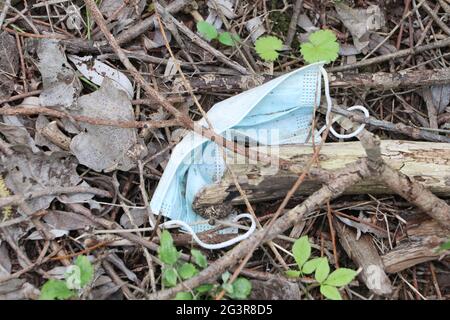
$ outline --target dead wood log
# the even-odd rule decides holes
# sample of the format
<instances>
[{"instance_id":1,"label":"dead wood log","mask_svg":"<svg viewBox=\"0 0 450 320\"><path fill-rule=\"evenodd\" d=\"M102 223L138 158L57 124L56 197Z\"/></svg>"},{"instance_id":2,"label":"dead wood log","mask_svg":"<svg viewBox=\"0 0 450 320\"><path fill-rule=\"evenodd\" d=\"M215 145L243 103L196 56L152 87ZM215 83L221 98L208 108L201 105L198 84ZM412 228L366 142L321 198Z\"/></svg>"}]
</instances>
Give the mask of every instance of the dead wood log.
<instances>
[{"instance_id":1,"label":"dead wood log","mask_svg":"<svg viewBox=\"0 0 450 320\"><path fill-rule=\"evenodd\" d=\"M373 73L345 74L340 72L330 73L329 78L331 87L344 88L356 87L363 88L372 88L382 90L386 90L405 87L409 88L414 87L423 87L450 83L450 68L446 68L435 70L427 70L401 71L397 73L387 73L383 72ZM260 85L275 78L274 76L268 75L225 76L221 75L209 74L189 79L194 90L219 92L244 91Z\"/></svg>"},{"instance_id":2,"label":"dead wood log","mask_svg":"<svg viewBox=\"0 0 450 320\"><path fill-rule=\"evenodd\" d=\"M450 144L442 143L384 140L381 144L382 157L389 166L418 181L436 195L446 196L450 195ZM239 155L227 162L237 177L250 202L260 202L284 197L286 193L298 177L298 173L251 163ZM327 143L322 148L319 157L322 169L333 171L341 168L367 155L359 142ZM227 172L219 182L205 188L198 193L193 207L200 208L228 202L235 205L242 204L243 200L235 186L231 175ZM289 159L298 164L299 168L311 157L313 150L311 146L293 145L279 147L279 158ZM394 193L376 178L363 181L347 189L345 194L389 194ZM310 194L319 189L323 182L311 176L304 181L297 192L297 195L303 195Z\"/></svg>"},{"instance_id":3,"label":"dead wood log","mask_svg":"<svg viewBox=\"0 0 450 320\"><path fill-rule=\"evenodd\" d=\"M390 295L393 289L391 283L384 270L385 267L381 258L369 235L364 235L357 239L356 232L346 226L335 219L334 224L336 230L341 244L347 254L355 263L358 267L362 268L359 278L364 282L369 290L378 295Z\"/></svg>"},{"instance_id":4,"label":"dead wood log","mask_svg":"<svg viewBox=\"0 0 450 320\"><path fill-rule=\"evenodd\" d=\"M406 233L398 237L398 245L392 250L382 256L386 272L391 273L399 272L420 263L439 259L444 254L437 250L440 244L448 240L449 234L447 230L441 226L438 222L423 215L419 215L416 217L410 218L406 226Z\"/></svg>"}]
</instances>

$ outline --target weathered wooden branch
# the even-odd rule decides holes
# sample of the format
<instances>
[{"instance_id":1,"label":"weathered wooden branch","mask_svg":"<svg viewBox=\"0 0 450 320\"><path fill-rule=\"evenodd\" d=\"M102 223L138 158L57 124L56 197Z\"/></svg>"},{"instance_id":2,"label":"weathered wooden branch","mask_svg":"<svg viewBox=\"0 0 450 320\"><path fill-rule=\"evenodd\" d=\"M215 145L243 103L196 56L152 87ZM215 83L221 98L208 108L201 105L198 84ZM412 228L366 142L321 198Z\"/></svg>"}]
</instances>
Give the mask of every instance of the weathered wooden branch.
<instances>
[{"instance_id":1,"label":"weathered wooden branch","mask_svg":"<svg viewBox=\"0 0 450 320\"><path fill-rule=\"evenodd\" d=\"M381 144L382 157L389 166L418 181L434 193L440 195L450 195L450 144L441 143L383 140ZM275 168L254 164L249 164L240 155L234 159L238 164L230 164L247 196L251 202L257 202L281 198L285 195L299 175L295 172L279 170ZM320 155L320 167L332 171L342 168L346 165L366 156L365 152L359 142L327 143L322 148ZM204 207L229 202L242 205L243 201L233 182L231 175L226 173L220 182L207 187L198 194L195 203L195 207ZM299 164L299 168L311 157L313 150L311 146L291 145L280 147L279 152L280 158L288 159ZM345 194L390 194L394 192L377 179L369 179L347 189ZM319 189L323 182L311 176L300 187L296 194L310 194Z\"/></svg>"},{"instance_id":2,"label":"weathered wooden branch","mask_svg":"<svg viewBox=\"0 0 450 320\"><path fill-rule=\"evenodd\" d=\"M434 220L430 219L424 220L422 215L421 218L417 218L409 219L406 228L406 236L404 236L400 239L398 239L399 244L392 250L382 256L382 259L385 267L385 271L389 273L394 273L399 272L420 263L439 259L444 253L437 250L440 244L448 240L449 235L448 231L440 225Z\"/></svg>"},{"instance_id":3,"label":"weathered wooden branch","mask_svg":"<svg viewBox=\"0 0 450 320\"><path fill-rule=\"evenodd\" d=\"M384 271L385 267L381 258L369 235L364 235L359 239L357 240L356 232L335 219L333 223L337 232L341 244L347 254L355 263L359 267L363 269L359 276L366 285L369 290L378 295L388 295L392 293L392 286L390 281Z\"/></svg>"},{"instance_id":4,"label":"weathered wooden branch","mask_svg":"<svg viewBox=\"0 0 450 320\"><path fill-rule=\"evenodd\" d=\"M387 73L383 72L375 73L345 74L341 72L331 73L329 77L331 87L346 88L352 87L371 88L382 90L386 90L405 87L409 88L421 86L429 86L450 83L450 68L443 68L445 69L428 70L401 71L397 73ZM220 75L209 74L189 79L194 90L219 92L244 91L252 88L274 79L274 76L266 75L224 76Z\"/></svg>"}]
</instances>

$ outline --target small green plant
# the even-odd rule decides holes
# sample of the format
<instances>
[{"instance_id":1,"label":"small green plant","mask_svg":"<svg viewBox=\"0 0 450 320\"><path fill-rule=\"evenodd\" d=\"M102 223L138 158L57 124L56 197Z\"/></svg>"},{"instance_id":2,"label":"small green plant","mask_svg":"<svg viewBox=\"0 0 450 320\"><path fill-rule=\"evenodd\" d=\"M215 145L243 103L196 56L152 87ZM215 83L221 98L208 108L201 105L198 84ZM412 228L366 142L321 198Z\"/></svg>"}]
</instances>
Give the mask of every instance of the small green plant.
<instances>
[{"instance_id":1,"label":"small green plant","mask_svg":"<svg viewBox=\"0 0 450 320\"><path fill-rule=\"evenodd\" d=\"M286 276L296 278L315 272L314 277L320 287L321 294L327 298L333 300L343 300L339 292L338 288L347 285L354 279L357 274L355 270L344 268L339 268L331 273L329 263L326 257L321 257L310 259L311 255L311 246L307 236L304 236L296 240L292 248L292 252L295 260L298 266L298 270L290 270L286 271Z\"/></svg>"},{"instance_id":2,"label":"small green plant","mask_svg":"<svg viewBox=\"0 0 450 320\"><path fill-rule=\"evenodd\" d=\"M173 287L179 282L189 279L196 275L199 271L197 268L203 269L207 267L208 263L206 258L199 250L191 249L192 263L179 261L181 252L177 250L173 243L173 239L168 231L164 230L161 234L160 241L160 247L158 253L159 258L164 264L162 270L162 284L167 287ZM250 281L243 277L239 277L231 284L227 283L231 275L227 272L222 275L223 285L213 284L204 284L196 288L190 292L178 292L175 297L174 300L193 300L208 299L217 295L219 291L224 290L229 298L236 299L244 299L248 297L251 292L251 285Z\"/></svg>"},{"instance_id":3,"label":"small green plant","mask_svg":"<svg viewBox=\"0 0 450 320\"><path fill-rule=\"evenodd\" d=\"M65 280L50 279L43 285L39 299L42 300L66 300L75 297L86 285L90 283L93 278L94 272L94 268L87 257L82 255L77 257L74 264L68 267L64 275Z\"/></svg>"},{"instance_id":4,"label":"small green plant","mask_svg":"<svg viewBox=\"0 0 450 320\"><path fill-rule=\"evenodd\" d=\"M309 42L303 43L300 46L300 51L305 61L309 63L324 61L328 63L337 59L339 50L339 45L337 42L336 35L332 31L328 30L320 30L311 34L308 38Z\"/></svg>"},{"instance_id":5,"label":"small green plant","mask_svg":"<svg viewBox=\"0 0 450 320\"><path fill-rule=\"evenodd\" d=\"M339 50L339 46L335 34L329 30L320 30L311 34L308 39L310 41L300 44L300 52L303 58L307 63L311 63L323 61L328 63L337 59ZM255 43L255 49L258 54L264 61L271 62L276 60L279 56L279 51L283 48L283 44L281 40L274 36L264 36L257 39Z\"/></svg>"},{"instance_id":6,"label":"small green plant","mask_svg":"<svg viewBox=\"0 0 450 320\"><path fill-rule=\"evenodd\" d=\"M202 36L204 38L208 41L211 41L216 39L221 43L224 45L229 46L234 46L236 42L240 41L240 39L238 35L232 34L229 32L223 32L219 33L217 29L211 24L205 21L200 21L198 22L197 23L197 30Z\"/></svg>"},{"instance_id":7,"label":"small green plant","mask_svg":"<svg viewBox=\"0 0 450 320\"><path fill-rule=\"evenodd\" d=\"M438 249L438 252L447 251L445 250L450 250L450 240L448 241L447 241L441 244Z\"/></svg>"},{"instance_id":8,"label":"small green plant","mask_svg":"<svg viewBox=\"0 0 450 320\"><path fill-rule=\"evenodd\" d=\"M282 49L283 45L282 41L278 38L274 36L263 36L265 37L260 37L256 40L255 45L255 49L259 56L264 60L270 62L270 61L274 61L278 58L279 54L278 51Z\"/></svg>"}]
</instances>

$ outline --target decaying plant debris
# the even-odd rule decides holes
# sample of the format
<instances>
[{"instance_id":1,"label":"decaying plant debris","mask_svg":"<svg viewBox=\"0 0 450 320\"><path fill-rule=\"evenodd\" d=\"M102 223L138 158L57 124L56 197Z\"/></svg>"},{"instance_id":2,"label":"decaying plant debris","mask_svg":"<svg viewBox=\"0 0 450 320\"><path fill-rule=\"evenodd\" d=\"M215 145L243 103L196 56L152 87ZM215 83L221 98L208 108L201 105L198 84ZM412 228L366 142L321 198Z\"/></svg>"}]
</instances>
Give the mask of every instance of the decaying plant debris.
<instances>
[{"instance_id":1,"label":"decaying plant debris","mask_svg":"<svg viewBox=\"0 0 450 320\"><path fill-rule=\"evenodd\" d=\"M2 1L0 5L0 268L0 299L37 299L46 279L62 279L77 256L88 255L95 269L92 282L79 294L79 299L169 299L184 290L219 281L223 272L230 271L229 283L241 275L252 281L251 299L323 299L318 290L305 290L312 280L308 275L292 280L284 272L295 262L289 253L293 242L305 234L332 266L359 269L359 277L341 292L346 299L447 299L450 295L448 252L438 247L450 239L450 27L450 4L449 0L345 1L239 1L235 0L109 1L78 0L74 1ZM252 165L231 165L222 180L198 193L194 206L206 208L227 203L239 211L256 213L261 227L248 239L231 248L215 251L201 250L208 259L208 266L182 283L169 288L161 286L162 265L158 255L162 232L148 229L149 220L161 222L147 207L173 148L213 104L305 65L297 48L314 30L332 29L341 45L339 59L326 66L335 103L336 125L348 129L365 122L367 128L352 142L340 142L329 135L315 148L296 145L282 147L279 157L280 168L275 175L265 169L271 158L241 146L235 150L236 156L260 160ZM275 35L285 44L276 62L263 62L254 50L255 40L262 35ZM206 42L196 31L196 22L203 18L218 29L240 36L235 46L226 46L217 41ZM190 250L195 244L189 235L179 231L170 231L183 261L191 261ZM204 242L222 242L230 235L209 231L198 235ZM229 149L230 143L209 128L201 129L204 136ZM359 103L371 111L369 119L344 108ZM315 115L320 125L324 122L320 107ZM215 298L224 297L220 290Z\"/></svg>"}]
</instances>

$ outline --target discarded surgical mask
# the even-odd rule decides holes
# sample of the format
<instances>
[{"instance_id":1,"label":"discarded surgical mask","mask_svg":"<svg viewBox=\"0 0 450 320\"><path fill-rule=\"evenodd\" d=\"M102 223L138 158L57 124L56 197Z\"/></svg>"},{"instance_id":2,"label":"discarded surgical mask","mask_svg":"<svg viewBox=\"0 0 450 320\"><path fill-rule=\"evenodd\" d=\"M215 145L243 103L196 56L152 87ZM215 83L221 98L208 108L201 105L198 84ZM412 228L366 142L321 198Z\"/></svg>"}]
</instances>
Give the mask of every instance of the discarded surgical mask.
<instances>
[{"instance_id":1,"label":"discarded surgical mask","mask_svg":"<svg viewBox=\"0 0 450 320\"><path fill-rule=\"evenodd\" d=\"M320 134L324 128L318 131L311 128L312 119L315 107L320 106L321 86L321 76L323 76L328 107L326 121L328 125L331 108L331 99L328 86L328 77L322 63L316 63L296 70L257 87L218 103L207 113L207 118L216 133L224 136L227 140L252 142L259 145L272 146L287 144L302 144L320 141ZM208 244L201 242L196 233L212 229L211 224L193 210L192 205L196 194L204 187L219 181L225 172L226 164L223 155L230 151L223 149L213 142L195 132L189 132L174 149L150 203L150 207L153 213L162 215L172 220L160 225L166 227L179 226L191 234L197 243L206 249L217 249L229 246L249 237L256 227L256 223L250 214L232 215L227 218L235 222L245 218L251 220L251 226L246 233L223 243L215 244ZM337 137L342 138L353 137L363 129L363 124L355 132L342 136L330 128L330 132ZM368 116L367 110L360 106L354 106L348 110L361 110ZM203 117L198 124L208 128L208 122Z\"/></svg>"}]
</instances>

